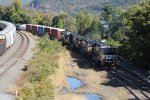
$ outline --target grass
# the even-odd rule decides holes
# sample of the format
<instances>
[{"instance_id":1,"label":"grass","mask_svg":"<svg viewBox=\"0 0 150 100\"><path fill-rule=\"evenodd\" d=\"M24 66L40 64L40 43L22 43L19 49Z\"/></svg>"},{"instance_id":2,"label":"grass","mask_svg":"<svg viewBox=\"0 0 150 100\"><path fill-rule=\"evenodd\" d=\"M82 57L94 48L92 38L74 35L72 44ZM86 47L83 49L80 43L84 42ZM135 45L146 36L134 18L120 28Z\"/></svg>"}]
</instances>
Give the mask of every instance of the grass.
<instances>
[{"instance_id":1,"label":"grass","mask_svg":"<svg viewBox=\"0 0 150 100\"><path fill-rule=\"evenodd\" d=\"M36 53L36 57L34 57L30 62L29 60L28 67L28 71L26 72L24 76L24 80L26 80L19 90L19 93L18 91L19 96L16 97L16 100L49 100L53 99L53 87L51 81L48 77L51 75L53 75L58 68L58 64L59 54L65 50L57 40L52 41L48 39L49 38L45 36L45 37L40 38L39 42L36 48L35 49Z\"/></svg>"}]
</instances>

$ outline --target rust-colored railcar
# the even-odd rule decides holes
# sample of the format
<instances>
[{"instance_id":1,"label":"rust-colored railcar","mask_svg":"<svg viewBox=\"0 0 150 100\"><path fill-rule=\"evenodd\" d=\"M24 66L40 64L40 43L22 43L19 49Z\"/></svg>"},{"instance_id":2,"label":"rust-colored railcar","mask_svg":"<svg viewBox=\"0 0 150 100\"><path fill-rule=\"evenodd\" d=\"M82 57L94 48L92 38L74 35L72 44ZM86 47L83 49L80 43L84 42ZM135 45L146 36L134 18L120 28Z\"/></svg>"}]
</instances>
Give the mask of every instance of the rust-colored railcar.
<instances>
[{"instance_id":1,"label":"rust-colored railcar","mask_svg":"<svg viewBox=\"0 0 150 100\"><path fill-rule=\"evenodd\" d=\"M26 29L28 32L32 32L32 28L33 24L26 24Z\"/></svg>"},{"instance_id":2,"label":"rust-colored railcar","mask_svg":"<svg viewBox=\"0 0 150 100\"><path fill-rule=\"evenodd\" d=\"M53 27L45 27L45 33L47 33L50 37L51 32L51 28Z\"/></svg>"},{"instance_id":3,"label":"rust-colored railcar","mask_svg":"<svg viewBox=\"0 0 150 100\"><path fill-rule=\"evenodd\" d=\"M32 32L33 34L37 34L38 32L38 25L32 25Z\"/></svg>"}]
</instances>

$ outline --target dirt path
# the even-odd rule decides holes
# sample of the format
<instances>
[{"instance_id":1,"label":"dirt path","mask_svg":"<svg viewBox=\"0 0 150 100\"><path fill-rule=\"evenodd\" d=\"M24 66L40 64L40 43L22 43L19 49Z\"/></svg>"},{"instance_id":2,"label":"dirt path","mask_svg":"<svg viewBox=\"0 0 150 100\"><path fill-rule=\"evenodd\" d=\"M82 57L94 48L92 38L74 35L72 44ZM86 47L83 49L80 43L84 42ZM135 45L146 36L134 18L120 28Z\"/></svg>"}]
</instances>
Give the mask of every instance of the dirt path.
<instances>
[{"instance_id":1,"label":"dirt path","mask_svg":"<svg viewBox=\"0 0 150 100\"><path fill-rule=\"evenodd\" d=\"M101 96L101 99L106 100L121 100L134 99L134 97L119 83L113 78L108 75L106 71L102 71L97 68L93 67L93 65L86 59L83 56L76 52L71 52L67 51L67 52L63 54L60 56L59 65L60 66L56 74L53 76L51 78L55 88L55 93L54 100L85 100L87 99L83 96L79 96L82 94L93 93L98 95ZM74 91L71 91L70 88L69 84L66 79L67 76L72 77L74 77L82 81L83 85L81 87ZM66 93L62 91L65 87L67 90L67 92Z\"/></svg>"}]
</instances>

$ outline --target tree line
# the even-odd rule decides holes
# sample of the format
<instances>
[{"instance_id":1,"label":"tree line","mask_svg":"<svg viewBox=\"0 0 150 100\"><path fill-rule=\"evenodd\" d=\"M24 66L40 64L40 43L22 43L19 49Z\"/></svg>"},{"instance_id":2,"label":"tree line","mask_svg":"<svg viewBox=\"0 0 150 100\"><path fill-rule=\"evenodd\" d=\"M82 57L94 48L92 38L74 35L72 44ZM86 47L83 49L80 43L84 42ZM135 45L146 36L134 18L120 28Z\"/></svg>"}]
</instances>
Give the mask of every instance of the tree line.
<instances>
[{"instance_id":1,"label":"tree line","mask_svg":"<svg viewBox=\"0 0 150 100\"><path fill-rule=\"evenodd\" d=\"M37 11L33 9L23 9L22 6L22 0L14 0L12 4L13 5L8 6L10 7L0 6L0 20L3 20L11 22L15 24L19 23L20 24L25 24L29 23L38 24L45 25L45 24L47 25L51 25L51 21L53 17L54 16L50 13L44 13Z\"/></svg>"},{"instance_id":2,"label":"tree line","mask_svg":"<svg viewBox=\"0 0 150 100\"><path fill-rule=\"evenodd\" d=\"M103 39L107 39L107 44L112 45L118 48L119 54L121 55L130 61L135 63L146 68L150 69L150 63L149 65L150 59L149 53L150 49L150 1L145 2L140 4L133 5L127 9L119 7L114 7L110 4L106 4L102 9L102 10L101 14L94 15L86 11L80 11L77 15L73 16L70 15L65 13L62 13L58 15L54 15L49 12L48 13L44 13L34 10L22 9L22 7L21 0L15 0L13 4L9 7L0 7L0 19L15 23L19 23L24 24L28 23L45 25L60 28L65 28L67 32L68 31L77 33L81 35L93 38L97 40Z\"/></svg>"}]
</instances>

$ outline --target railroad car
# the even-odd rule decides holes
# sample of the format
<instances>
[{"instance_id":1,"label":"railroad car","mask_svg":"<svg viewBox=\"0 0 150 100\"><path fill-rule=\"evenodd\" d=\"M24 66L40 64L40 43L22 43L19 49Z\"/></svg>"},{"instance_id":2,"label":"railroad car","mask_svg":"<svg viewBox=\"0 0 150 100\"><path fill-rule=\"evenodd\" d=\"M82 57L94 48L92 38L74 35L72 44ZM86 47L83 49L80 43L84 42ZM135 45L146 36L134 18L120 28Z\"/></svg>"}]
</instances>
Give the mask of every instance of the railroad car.
<instances>
[{"instance_id":1,"label":"railroad car","mask_svg":"<svg viewBox=\"0 0 150 100\"><path fill-rule=\"evenodd\" d=\"M56 39L61 40L62 38L62 34L65 30L66 29L53 28L51 28L51 32L50 37L52 40L56 38Z\"/></svg>"},{"instance_id":2,"label":"railroad car","mask_svg":"<svg viewBox=\"0 0 150 100\"><path fill-rule=\"evenodd\" d=\"M45 33L45 26L39 25L38 28L38 34L36 35L40 36L43 36Z\"/></svg>"},{"instance_id":3,"label":"railroad car","mask_svg":"<svg viewBox=\"0 0 150 100\"><path fill-rule=\"evenodd\" d=\"M50 38L51 40L55 39L55 35L56 31L57 28L52 28L51 31Z\"/></svg>"},{"instance_id":4,"label":"railroad car","mask_svg":"<svg viewBox=\"0 0 150 100\"><path fill-rule=\"evenodd\" d=\"M0 35L0 56L3 55L6 51L6 39L4 35Z\"/></svg>"},{"instance_id":5,"label":"railroad car","mask_svg":"<svg viewBox=\"0 0 150 100\"><path fill-rule=\"evenodd\" d=\"M65 33L65 29L57 29L56 32L56 37L59 41L60 40L62 39L62 35L64 31Z\"/></svg>"},{"instance_id":6,"label":"railroad car","mask_svg":"<svg viewBox=\"0 0 150 100\"><path fill-rule=\"evenodd\" d=\"M32 32L32 28L33 24L26 24L26 29L28 32Z\"/></svg>"},{"instance_id":7,"label":"railroad car","mask_svg":"<svg viewBox=\"0 0 150 100\"><path fill-rule=\"evenodd\" d=\"M63 32L61 39L62 38L61 40L63 45L67 45L69 42L69 36L71 32Z\"/></svg>"},{"instance_id":8,"label":"railroad car","mask_svg":"<svg viewBox=\"0 0 150 100\"><path fill-rule=\"evenodd\" d=\"M74 33L72 34L70 34L70 43L72 46L72 47L76 49L77 47L78 49L78 39L79 35Z\"/></svg>"},{"instance_id":9,"label":"railroad car","mask_svg":"<svg viewBox=\"0 0 150 100\"><path fill-rule=\"evenodd\" d=\"M91 53L92 56L91 56L94 61L102 66L106 67L113 66L115 64L116 64L117 55L116 48L115 48L111 46L106 46L108 45L104 46L98 46L98 44L97 44L93 45L93 47Z\"/></svg>"},{"instance_id":10,"label":"railroad car","mask_svg":"<svg viewBox=\"0 0 150 100\"><path fill-rule=\"evenodd\" d=\"M11 47L14 42L16 35L16 28L14 24L8 22L2 21L0 21L1 26L0 24L1 27L2 25L3 29L4 30L0 31L0 35L4 35L6 39L6 48L7 48Z\"/></svg>"},{"instance_id":11,"label":"railroad car","mask_svg":"<svg viewBox=\"0 0 150 100\"><path fill-rule=\"evenodd\" d=\"M15 24L16 30L20 30L20 24Z\"/></svg>"},{"instance_id":12,"label":"railroad car","mask_svg":"<svg viewBox=\"0 0 150 100\"><path fill-rule=\"evenodd\" d=\"M89 38L85 38L82 42L83 50L86 56L90 56L92 49L92 45L94 41L95 40L93 40Z\"/></svg>"},{"instance_id":13,"label":"railroad car","mask_svg":"<svg viewBox=\"0 0 150 100\"><path fill-rule=\"evenodd\" d=\"M32 34L34 35L38 33L38 25L32 25Z\"/></svg>"},{"instance_id":14,"label":"railroad car","mask_svg":"<svg viewBox=\"0 0 150 100\"><path fill-rule=\"evenodd\" d=\"M26 24L21 25L23 24L15 24L16 30L26 30Z\"/></svg>"},{"instance_id":15,"label":"railroad car","mask_svg":"<svg viewBox=\"0 0 150 100\"><path fill-rule=\"evenodd\" d=\"M24 25L20 25L20 30L26 30L26 24L22 24Z\"/></svg>"},{"instance_id":16,"label":"railroad car","mask_svg":"<svg viewBox=\"0 0 150 100\"><path fill-rule=\"evenodd\" d=\"M115 61L117 58L116 48L113 48L115 47L105 45L103 42L94 40L90 38L87 38L83 36L78 35L78 34L71 33L69 34L63 34L63 42L73 48L78 50L79 51L83 54L87 56L86 57L90 58L93 62L98 64L102 66L109 67L117 63Z\"/></svg>"},{"instance_id":17,"label":"railroad car","mask_svg":"<svg viewBox=\"0 0 150 100\"><path fill-rule=\"evenodd\" d=\"M45 33L46 33L50 36L51 35L51 31L52 27L45 26Z\"/></svg>"},{"instance_id":18,"label":"railroad car","mask_svg":"<svg viewBox=\"0 0 150 100\"><path fill-rule=\"evenodd\" d=\"M68 45L70 47L74 49L76 49L81 52L81 53L85 55L96 63L98 63L100 65L107 66L115 64L115 60L117 59L116 48L115 48L111 46L107 46L105 43L105 41L97 41L90 38L85 37L78 34L69 32L65 32L65 29L61 29L52 27L37 25L27 24L26 26L26 30L30 32L30 31L37 34L38 36L42 36L46 33L48 34L51 40L56 39L61 40L62 42L62 44Z\"/></svg>"}]
</instances>

